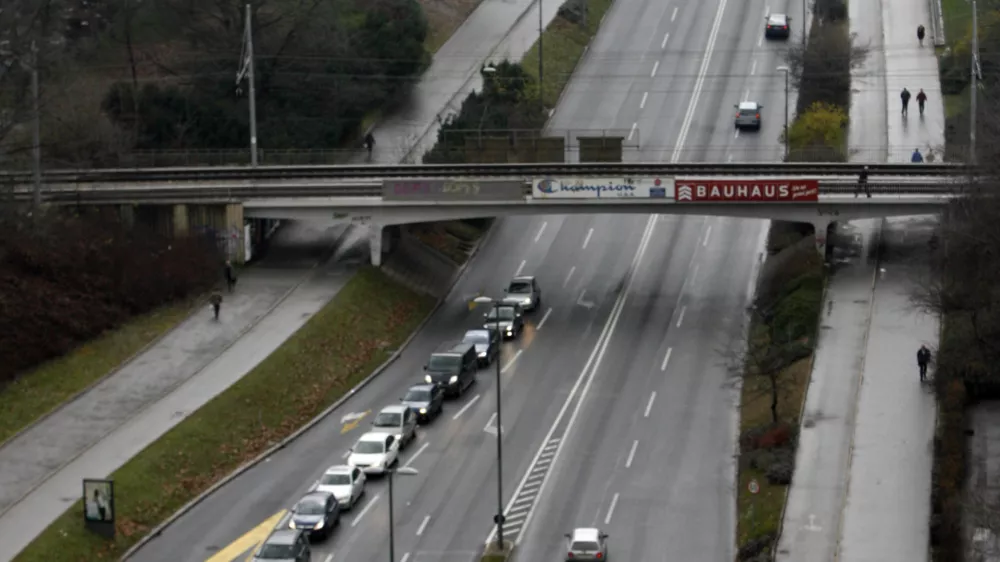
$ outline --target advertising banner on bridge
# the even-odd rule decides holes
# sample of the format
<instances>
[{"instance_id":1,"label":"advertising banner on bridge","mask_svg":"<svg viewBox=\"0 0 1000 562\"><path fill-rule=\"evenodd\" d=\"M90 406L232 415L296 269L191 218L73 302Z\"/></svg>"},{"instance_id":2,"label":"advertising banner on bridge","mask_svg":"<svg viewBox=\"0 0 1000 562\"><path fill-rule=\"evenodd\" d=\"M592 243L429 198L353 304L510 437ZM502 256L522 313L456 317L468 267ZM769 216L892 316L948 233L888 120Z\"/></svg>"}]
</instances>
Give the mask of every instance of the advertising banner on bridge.
<instances>
[{"instance_id":1,"label":"advertising banner on bridge","mask_svg":"<svg viewBox=\"0 0 1000 562\"><path fill-rule=\"evenodd\" d=\"M685 180L681 179L676 181L675 201L680 202L811 202L818 201L819 191L819 180L786 180L782 179L768 180L747 179L717 180Z\"/></svg>"},{"instance_id":2,"label":"advertising banner on bridge","mask_svg":"<svg viewBox=\"0 0 1000 562\"><path fill-rule=\"evenodd\" d=\"M535 178L532 183L532 194L534 198L545 199L559 198L566 199L651 199L661 203L663 199L673 198L674 179L670 177L661 178L639 177L596 178Z\"/></svg>"},{"instance_id":3,"label":"advertising banner on bridge","mask_svg":"<svg viewBox=\"0 0 1000 562\"><path fill-rule=\"evenodd\" d=\"M511 180L504 179L498 180L476 179L389 179L383 180L382 196L384 200L429 201L501 201L524 200L524 181L515 179Z\"/></svg>"}]
</instances>

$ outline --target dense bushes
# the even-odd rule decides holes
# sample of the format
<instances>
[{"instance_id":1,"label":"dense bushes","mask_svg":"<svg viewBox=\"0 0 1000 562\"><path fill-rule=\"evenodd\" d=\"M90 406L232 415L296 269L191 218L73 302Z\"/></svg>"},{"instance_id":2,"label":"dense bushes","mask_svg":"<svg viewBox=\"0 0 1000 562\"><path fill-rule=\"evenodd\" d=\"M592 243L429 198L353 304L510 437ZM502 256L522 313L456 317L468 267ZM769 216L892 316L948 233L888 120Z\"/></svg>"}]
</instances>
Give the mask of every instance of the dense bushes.
<instances>
[{"instance_id":1,"label":"dense bushes","mask_svg":"<svg viewBox=\"0 0 1000 562\"><path fill-rule=\"evenodd\" d=\"M23 370L60 355L137 314L204 289L220 276L220 265L213 243L198 239L169 239L147 231L129 232L112 217L95 214L81 217L46 217L44 226L35 227L29 222L10 217L0 219L4 234L0 239L0 387Z\"/></svg>"}]
</instances>

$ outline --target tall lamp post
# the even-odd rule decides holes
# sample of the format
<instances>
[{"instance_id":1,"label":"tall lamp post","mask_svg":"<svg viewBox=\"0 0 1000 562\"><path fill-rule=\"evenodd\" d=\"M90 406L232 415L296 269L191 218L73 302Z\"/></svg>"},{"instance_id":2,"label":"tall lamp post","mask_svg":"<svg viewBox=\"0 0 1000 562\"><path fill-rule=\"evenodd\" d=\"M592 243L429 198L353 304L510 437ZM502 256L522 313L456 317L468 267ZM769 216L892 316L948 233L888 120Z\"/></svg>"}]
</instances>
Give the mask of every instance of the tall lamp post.
<instances>
[{"instance_id":1,"label":"tall lamp post","mask_svg":"<svg viewBox=\"0 0 1000 562\"><path fill-rule=\"evenodd\" d=\"M785 97L784 95L785 109L784 134L785 154L784 158L787 163L789 155L789 93L789 76L790 68L787 66L780 66L776 70L783 72L785 80Z\"/></svg>"},{"instance_id":2,"label":"tall lamp post","mask_svg":"<svg viewBox=\"0 0 1000 562\"><path fill-rule=\"evenodd\" d=\"M502 441L502 429L501 366L500 355L498 351L496 363L496 423L497 429L496 436L497 458L497 512L494 518L496 525L496 542L498 551L502 552L504 547L503 525L505 520L503 505L502 476L503 472ZM495 331L498 344L501 337L499 307L503 302L482 295L473 299L473 303L493 305L495 313Z\"/></svg>"},{"instance_id":3,"label":"tall lamp post","mask_svg":"<svg viewBox=\"0 0 1000 562\"><path fill-rule=\"evenodd\" d=\"M394 547L394 500L393 496L394 484L393 486L395 473L406 475L415 475L419 472L411 467L402 466L404 467L390 468L386 469L388 481L389 528L389 540L390 562L396 562Z\"/></svg>"}]
</instances>

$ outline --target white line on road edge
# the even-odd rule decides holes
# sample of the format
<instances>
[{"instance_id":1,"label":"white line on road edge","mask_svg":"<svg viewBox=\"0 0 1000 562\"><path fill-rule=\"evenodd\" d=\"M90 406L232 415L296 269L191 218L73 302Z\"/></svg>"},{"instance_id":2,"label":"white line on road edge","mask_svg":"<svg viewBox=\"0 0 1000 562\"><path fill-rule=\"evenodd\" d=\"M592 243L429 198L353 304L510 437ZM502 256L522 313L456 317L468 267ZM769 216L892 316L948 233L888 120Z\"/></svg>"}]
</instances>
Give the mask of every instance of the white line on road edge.
<instances>
[{"instance_id":1,"label":"white line on road edge","mask_svg":"<svg viewBox=\"0 0 1000 562\"><path fill-rule=\"evenodd\" d=\"M501 370L501 373L505 373L517 360L522 354L523 350L518 349L515 354L507 363Z\"/></svg>"},{"instance_id":2,"label":"white line on road edge","mask_svg":"<svg viewBox=\"0 0 1000 562\"><path fill-rule=\"evenodd\" d=\"M648 91L643 94L640 104L640 109L644 109L648 96Z\"/></svg>"},{"instance_id":3,"label":"white line on road edge","mask_svg":"<svg viewBox=\"0 0 1000 562\"><path fill-rule=\"evenodd\" d=\"M668 347L661 365L661 371L665 371L668 365L672 352L672 347ZM652 404L652 396L649 403ZM655 396L655 391L652 395ZM647 410L648 413L648 407Z\"/></svg>"},{"instance_id":4,"label":"white line on road edge","mask_svg":"<svg viewBox=\"0 0 1000 562\"><path fill-rule=\"evenodd\" d=\"M589 228L588 232L583 243L582 249L586 249L593 234L594 230L593 228ZM633 127L635 126L634 124Z\"/></svg>"},{"instance_id":5,"label":"white line on road edge","mask_svg":"<svg viewBox=\"0 0 1000 562\"><path fill-rule=\"evenodd\" d=\"M422 521L416 532L416 536L421 536L423 533L430 520L430 515L427 515Z\"/></svg>"},{"instance_id":6,"label":"white line on road edge","mask_svg":"<svg viewBox=\"0 0 1000 562\"><path fill-rule=\"evenodd\" d=\"M661 45L661 49L664 49L668 41L670 34L668 33L666 33L662 41Z\"/></svg>"},{"instance_id":7,"label":"white line on road edge","mask_svg":"<svg viewBox=\"0 0 1000 562\"><path fill-rule=\"evenodd\" d=\"M377 502L380 498L380 494L376 494L364 507L357 515L352 521L351 526L353 528L357 526L363 518Z\"/></svg>"},{"instance_id":8,"label":"white line on road edge","mask_svg":"<svg viewBox=\"0 0 1000 562\"><path fill-rule=\"evenodd\" d=\"M526 264L526 260L522 260L522 261L518 267L514 275L516 277L520 275L522 271Z\"/></svg>"},{"instance_id":9,"label":"white line on road edge","mask_svg":"<svg viewBox=\"0 0 1000 562\"><path fill-rule=\"evenodd\" d=\"M480 395L477 394L467 403L453 416L453 420L456 420L476 402L480 399Z\"/></svg>"},{"instance_id":10,"label":"white line on road edge","mask_svg":"<svg viewBox=\"0 0 1000 562\"><path fill-rule=\"evenodd\" d=\"M755 58L752 62L752 65L750 70L750 74L752 77L755 73L757 62Z\"/></svg>"},{"instance_id":11,"label":"white line on road edge","mask_svg":"<svg viewBox=\"0 0 1000 562\"><path fill-rule=\"evenodd\" d=\"M345 459L349 457L351 453L352 452L348 450L343 453L342 458L344 458Z\"/></svg>"},{"instance_id":12,"label":"white line on road edge","mask_svg":"<svg viewBox=\"0 0 1000 562\"><path fill-rule=\"evenodd\" d=\"M627 458L625 467L630 468L634 458L637 448L638 444L638 440L635 440L631 448Z\"/></svg>"},{"instance_id":13,"label":"white line on road edge","mask_svg":"<svg viewBox=\"0 0 1000 562\"><path fill-rule=\"evenodd\" d=\"M629 137L628 135L628 140L631 140L634 135L635 131L637 127L637 123L635 122L634 122L630 130Z\"/></svg>"},{"instance_id":14,"label":"white line on road edge","mask_svg":"<svg viewBox=\"0 0 1000 562\"><path fill-rule=\"evenodd\" d=\"M536 243L539 241L543 234L545 230L547 225L547 221L543 222L534 240Z\"/></svg>"},{"instance_id":15,"label":"white line on road edge","mask_svg":"<svg viewBox=\"0 0 1000 562\"><path fill-rule=\"evenodd\" d=\"M333 553L329 554L328 554L324 561L325 562L332 562L334 555Z\"/></svg>"},{"instance_id":16,"label":"white line on road edge","mask_svg":"<svg viewBox=\"0 0 1000 562\"><path fill-rule=\"evenodd\" d=\"M568 284L572 276L575 271L575 266L572 266L567 275L564 281L563 285L564 289Z\"/></svg>"},{"instance_id":17,"label":"white line on road edge","mask_svg":"<svg viewBox=\"0 0 1000 562\"><path fill-rule=\"evenodd\" d=\"M627 279L624 289L618 296L606 323L589 358L556 417L529 467L537 465L542 454L548 449L553 437L576 394L580 389L580 396L563 432L559 439L550 465L554 465L570 431L580 411L584 400L589 390L622 312L627 298L656 225L656 214L648 218L644 232L629 270L626 275ZM509 510L524 488L531 474L530 468L519 484L505 510ZM533 503L514 543L518 543L525 527L529 524L537 503ZM538 492L540 494L552 473L550 468L541 483ZM492 527L485 543L491 543L495 536L496 528Z\"/></svg>"},{"instance_id":18,"label":"white line on road edge","mask_svg":"<svg viewBox=\"0 0 1000 562\"><path fill-rule=\"evenodd\" d=\"M749 93L750 93L749 89L747 89L744 94L743 99L744 102L749 100Z\"/></svg>"},{"instance_id":19,"label":"white line on road edge","mask_svg":"<svg viewBox=\"0 0 1000 562\"><path fill-rule=\"evenodd\" d=\"M709 225L706 230L705 236L704 237L702 247L706 247L710 239L712 229L711 225Z\"/></svg>"},{"instance_id":20,"label":"white line on road edge","mask_svg":"<svg viewBox=\"0 0 1000 562\"><path fill-rule=\"evenodd\" d=\"M419 455L425 451L430 444L426 441L407 461L403 466L404 468L410 466Z\"/></svg>"},{"instance_id":21,"label":"white line on road edge","mask_svg":"<svg viewBox=\"0 0 1000 562\"><path fill-rule=\"evenodd\" d=\"M676 325L677 328L681 327L686 311L686 306L684 306L683 308L682 306Z\"/></svg>"},{"instance_id":22,"label":"white line on road edge","mask_svg":"<svg viewBox=\"0 0 1000 562\"><path fill-rule=\"evenodd\" d=\"M611 519L613 515L617 502L619 498L619 493L615 493L613 497L606 516L605 519L605 525L610 524Z\"/></svg>"},{"instance_id":23,"label":"white line on road edge","mask_svg":"<svg viewBox=\"0 0 1000 562\"><path fill-rule=\"evenodd\" d=\"M762 33L761 36L758 38L757 47L759 47L762 45L763 35Z\"/></svg>"},{"instance_id":24,"label":"white line on road edge","mask_svg":"<svg viewBox=\"0 0 1000 562\"><path fill-rule=\"evenodd\" d=\"M411 553L407 552L401 557L400 562L407 562L408 558L409 559L410 554Z\"/></svg>"},{"instance_id":25,"label":"white line on road edge","mask_svg":"<svg viewBox=\"0 0 1000 562\"><path fill-rule=\"evenodd\" d=\"M655 76L659 66L659 61L656 61L652 70L651 73L650 77L654 77Z\"/></svg>"},{"instance_id":26,"label":"white line on road edge","mask_svg":"<svg viewBox=\"0 0 1000 562\"><path fill-rule=\"evenodd\" d=\"M736 129L734 133L734 138L738 138L739 137L740 129Z\"/></svg>"},{"instance_id":27,"label":"white line on road edge","mask_svg":"<svg viewBox=\"0 0 1000 562\"><path fill-rule=\"evenodd\" d=\"M674 7L671 18L671 22L673 22L675 19L678 13L678 7Z\"/></svg>"},{"instance_id":28,"label":"white line on road edge","mask_svg":"<svg viewBox=\"0 0 1000 562\"><path fill-rule=\"evenodd\" d=\"M553 310L551 307L549 307L543 317L539 323L536 328L536 331L541 329L551 314Z\"/></svg>"},{"instance_id":29,"label":"white line on road edge","mask_svg":"<svg viewBox=\"0 0 1000 562\"><path fill-rule=\"evenodd\" d=\"M712 55L722 21L726 5L728 0L720 0L720 1L710 34L705 53L692 94L691 100L683 121L680 133L670 162L676 163L679 159L688 134L711 60Z\"/></svg>"},{"instance_id":30,"label":"white line on road edge","mask_svg":"<svg viewBox=\"0 0 1000 562\"><path fill-rule=\"evenodd\" d=\"M651 409L654 403L656 397L656 393L654 390L651 394L644 413L644 417L648 418L651 412Z\"/></svg>"}]
</instances>

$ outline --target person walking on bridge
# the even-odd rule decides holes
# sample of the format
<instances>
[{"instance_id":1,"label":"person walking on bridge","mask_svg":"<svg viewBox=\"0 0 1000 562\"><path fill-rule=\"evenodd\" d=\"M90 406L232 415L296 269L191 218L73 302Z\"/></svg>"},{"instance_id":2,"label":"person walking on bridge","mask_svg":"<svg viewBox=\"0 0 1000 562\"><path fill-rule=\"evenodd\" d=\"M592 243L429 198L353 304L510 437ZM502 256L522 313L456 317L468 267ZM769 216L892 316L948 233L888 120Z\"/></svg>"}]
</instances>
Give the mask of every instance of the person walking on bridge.
<instances>
[{"instance_id":1,"label":"person walking on bridge","mask_svg":"<svg viewBox=\"0 0 1000 562\"><path fill-rule=\"evenodd\" d=\"M925 35L925 30L924 25L920 24L917 29L917 35L920 46L923 46L923 42Z\"/></svg>"},{"instance_id":2,"label":"person walking on bridge","mask_svg":"<svg viewBox=\"0 0 1000 562\"><path fill-rule=\"evenodd\" d=\"M911 93L904 87L900 95L902 103L902 114L907 117L908 114L908 104L911 97Z\"/></svg>"},{"instance_id":3,"label":"person walking on bridge","mask_svg":"<svg viewBox=\"0 0 1000 562\"><path fill-rule=\"evenodd\" d=\"M922 155L919 150L920 149L915 149L911 157L911 163L923 163L924 159Z\"/></svg>"},{"instance_id":4,"label":"person walking on bridge","mask_svg":"<svg viewBox=\"0 0 1000 562\"><path fill-rule=\"evenodd\" d=\"M922 89L920 89L916 97L917 103L918 101L919 111L920 115L923 116L924 112L925 103L927 99L926 95Z\"/></svg>"},{"instance_id":5,"label":"person walking on bridge","mask_svg":"<svg viewBox=\"0 0 1000 562\"><path fill-rule=\"evenodd\" d=\"M214 320L218 322L219 317L222 299L222 294L218 291L213 291L210 297L210 303L213 309L214 315Z\"/></svg>"},{"instance_id":6,"label":"person walking on bridge","mask_svg":"<svg viewBox=\"0 0 1000 562\"><path fill-rule=\"evenodd\" d=\"M931 358L931 352L925 345L921 345L917 353L917 360L921 382L925 382L928 368Z\"/></svg>"},{"instance_id":7,"label":"person walking on bridge","mask_svg":"<svg viewBox=\"0 0 1000 562\"><path fill-rule=\"evenodd\" d=\"M871 198L871 191L868 182L869 170L869 166L865 165L860 173L858 183L854 194L856 199L858 196L860 191L863 190L868 198Z\"/></svg>"}]
</instances>

